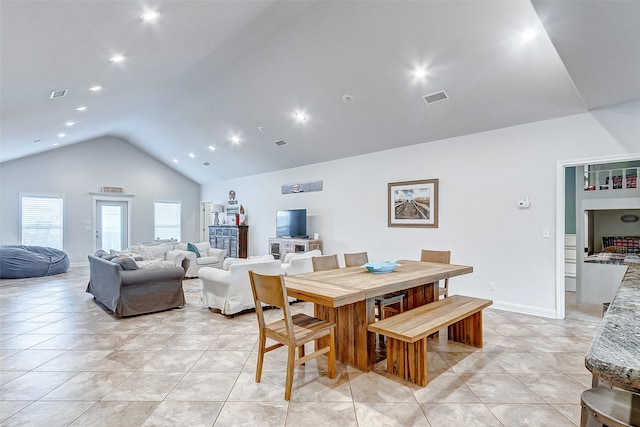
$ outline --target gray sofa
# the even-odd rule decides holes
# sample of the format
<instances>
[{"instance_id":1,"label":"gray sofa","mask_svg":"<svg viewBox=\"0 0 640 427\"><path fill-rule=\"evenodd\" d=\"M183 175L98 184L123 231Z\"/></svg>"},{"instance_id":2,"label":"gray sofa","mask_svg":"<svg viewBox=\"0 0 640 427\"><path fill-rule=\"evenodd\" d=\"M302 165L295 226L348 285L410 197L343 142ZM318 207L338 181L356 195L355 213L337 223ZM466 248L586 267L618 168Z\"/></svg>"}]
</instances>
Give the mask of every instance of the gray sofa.
<instances>
[{"instance_id":1,"label":"gray sofa","mask_svg":"<svg viewBox=\"0 0 640 427\"><path fill-rule=\"evenodd\" d=\"M112 311L118 317L130 316L160 311L172 308L184 306L185 302L182 284L184 269L180 267L171 267L148 269L124 270L120 264L91 255L89 255L90 279L86 292L93 294L96 300Z\"/></svg>"}]
</instances>

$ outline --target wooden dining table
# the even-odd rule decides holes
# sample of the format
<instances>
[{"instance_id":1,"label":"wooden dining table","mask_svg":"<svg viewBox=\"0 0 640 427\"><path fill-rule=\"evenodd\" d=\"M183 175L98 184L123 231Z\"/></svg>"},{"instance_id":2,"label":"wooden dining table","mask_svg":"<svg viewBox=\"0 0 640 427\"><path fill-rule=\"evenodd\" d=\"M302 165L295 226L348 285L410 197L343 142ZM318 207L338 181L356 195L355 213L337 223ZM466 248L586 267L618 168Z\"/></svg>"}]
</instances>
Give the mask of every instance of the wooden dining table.
<instances>
[{"instance_id":1,"label":"wooden dining table","mask_svg":"<svg viewBox=\"0 0 640 427\"><path fill-rule=\"evenodd\" d=\"M402 291L405 295L403 304L405 311L438 300L439 292L437 283L441 280L474 272L473 267L469 266L404 260L399 260L399 265L393 272L381 274L371 273L363 267L353 267L315 272L285 277L285 284L289 296L305 301L314 302L314 316L336 323L336 358L341 361L365 372L372 370L375 363L375 334L367 331L367 326L375 321L375 299L389 293ZM319 341L318 347L326 344Z\"/></svg>"}]
</instances>

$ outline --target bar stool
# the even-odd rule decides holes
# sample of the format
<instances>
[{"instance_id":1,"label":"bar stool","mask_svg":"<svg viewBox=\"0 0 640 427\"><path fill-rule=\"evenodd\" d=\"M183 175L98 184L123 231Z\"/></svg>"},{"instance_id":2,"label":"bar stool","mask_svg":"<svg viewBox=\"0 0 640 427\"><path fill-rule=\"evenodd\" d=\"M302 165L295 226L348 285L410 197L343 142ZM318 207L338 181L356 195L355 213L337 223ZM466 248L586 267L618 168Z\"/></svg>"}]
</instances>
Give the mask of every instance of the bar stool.
<instances>
[{"instance_id":1,"label":"bar stool","mask_svg":"<svg viewBox=\"0 0 640 427\"><path fill-rule=\"evenodd\" d=\"M610 389L602 387L585 390L581 395L581 414L580 427L586 427L588 422L589 417L593 417L597 422L610 427L627 427L640 426L640 394L627 391Z\"/></svg>"}]
</instances>

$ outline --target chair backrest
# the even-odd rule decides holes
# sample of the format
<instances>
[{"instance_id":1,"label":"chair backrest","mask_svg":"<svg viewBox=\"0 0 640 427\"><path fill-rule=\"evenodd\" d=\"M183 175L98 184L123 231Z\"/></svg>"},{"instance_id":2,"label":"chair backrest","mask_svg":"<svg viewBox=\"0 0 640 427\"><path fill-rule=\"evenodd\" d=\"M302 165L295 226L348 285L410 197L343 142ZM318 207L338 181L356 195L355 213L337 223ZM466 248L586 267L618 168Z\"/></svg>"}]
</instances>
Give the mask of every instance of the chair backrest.
<instances>
[{"instance_id":1,"label":"chair backrest","mask_svg":"<svg viewBox=\"0 0 640 427\"><path fill-rule=\"evenodd\" d=\"M427 250L423 249L421 252L421 262L433 262L446 264L450 264L451 251L447 251ZM449 280L448 278L444 280L444 288L440 288L440 294L446 298L448 295L448 284Z\"/></svg>"},{"instance_id":2,"label":"chair backrest","mask_svg":"<svg viewBox=\"0 0 640 427\"><path fill-rule=\"evenodd\" d=\"M364 264L368 263L368 256L367 252L362 252L358 253L344 253L345 265L347 267L352 267L361 266Z\"/></svg>"},{"instance_id":3,"label":"chair backrest","mask_svg":"<svg viewBox=\"0 0 640 427\"><path fill-rule=\"evenodd\" d=\"M312 257L313 271L322 271L335 269L339 269L339 264L337 254L332 255L318 256Z\"/></svg>"},{"instance_id":4,"label":"chair backrest","mask_svg":"<svg viewBox=\"0 0 640 427\"><path fill-rule=\"evenodd\" d=\"M451 251L445 251L427 250L423 249L421 252L421 262L434 262L439 263L450 264Z\"/></svg>"},{"instance_id":5,"label":"chair backrest","mask_svg":"<svg viewBox=\"0 0 640 427\"><path fill-rule=\"evenodd\" d=\"M264 318L262 304L282 308L287 329L287 333L291 338L293 329L284 280L284 275L270 275L260 274L253 271L248 271L257 315L260 328L263 330L266 324Z\"/></svg>"}]
</instances>

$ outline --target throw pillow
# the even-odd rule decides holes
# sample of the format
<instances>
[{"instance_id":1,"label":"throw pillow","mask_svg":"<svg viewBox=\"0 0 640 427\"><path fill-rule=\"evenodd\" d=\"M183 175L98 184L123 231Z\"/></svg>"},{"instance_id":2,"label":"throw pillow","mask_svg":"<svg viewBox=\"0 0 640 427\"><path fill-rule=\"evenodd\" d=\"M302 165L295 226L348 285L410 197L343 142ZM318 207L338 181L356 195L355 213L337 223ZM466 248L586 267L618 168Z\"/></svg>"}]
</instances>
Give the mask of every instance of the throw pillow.
<instances>
[{"instance_id":1,"label":"throw pillow","mask_svg":"<svg viewBox=\"0 0 640 427\"><path fill-rule=\"evenodd\" d=\"M197 247L191 243L188 243L187 246L188 251L194 252L196 256L196 258L199 258L201 255Z\"/></svg>"},{"instance_id":2,"label":"throw pillow","mask_svg":"<svg viewBox=\"0 0 640 427\"><path fill-rule=\"evenodd\" d=\"M132 258L128 257L117 257L113 259L112 258L112 262L119 264L125 272L126 271L137 270L138 268L137 264L136 263Z\"/></svg>"},{"instance_id":3,"label":"throw pillow","mask_svg":"<svg viewBox=\"0 0 640 427\"><path fill-rule=\"evenodd\" d=\"M164 259L165 255L170 249L169 245L163 244L152 245L144 245L144 251L143 255L147 254L153 259L160 259L160 260ZM146 259L149 259L147 257L143 257Z\"/></svg>"},{"instance_id":4,"label":"throw pillow","mask_svg":"<svg viewBox=\"0 0 640 427\"><path fill-rule=\"evenodd\" d=\"M164 268L164 264L162 260L144 260L140 261L135 261L138 268L141 269L153 269Z\"/></svg>"},{"instance_id":5,"label":"throw pillow","mask_svg":"<svg viewBox=\"0 0 640 427\"><path fill-rule=\"evenodd\" d=\"M111 249L110 252L111 255L119 256L122 255L129 256L131 253L132 252L128 249L122 250L124 251L119 251Z\"/></svg>"},{"instance_id":6,"label":"throw pillow","mask_svg":"<svg viewBox=\"0 0 640 427\"><path fill-rule=\"evenodd\" d=\"M194 245L204 257L205 256L208 254L209 249L211 249L209 242L202 242L198 243L194 243Z\"/></svg>"}]
</instances>

